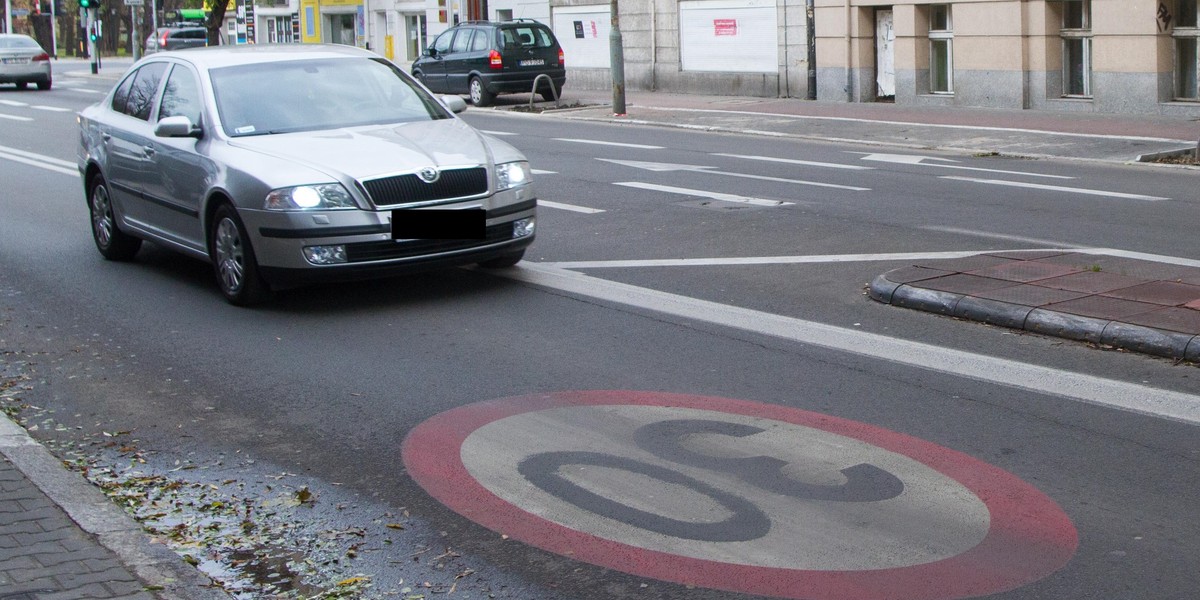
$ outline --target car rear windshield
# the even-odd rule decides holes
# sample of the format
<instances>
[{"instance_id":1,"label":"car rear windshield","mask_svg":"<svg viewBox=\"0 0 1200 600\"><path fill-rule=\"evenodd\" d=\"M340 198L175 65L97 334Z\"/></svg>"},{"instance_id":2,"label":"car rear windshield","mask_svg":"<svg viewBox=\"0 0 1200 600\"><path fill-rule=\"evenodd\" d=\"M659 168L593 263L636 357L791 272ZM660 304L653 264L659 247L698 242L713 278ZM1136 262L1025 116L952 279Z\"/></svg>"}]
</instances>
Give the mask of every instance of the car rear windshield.
<instances>
[{"instance_id":1,"label":"car rear windshield","mask_svg":"<svg viewBox=\"0 0 1200 600\"><path fill-rule=\"evenodd\" d=\"M385 59L343 58L269 62L214 69L210 74L219 116L225 133L232 137L283 133L450 118L449 112Z\"/></svg>"},{"instance_id":2,"label":"car rear windshield","mask_svg":"<svg viewBox=\"0 0 1200 600\"><path fill-rule=\"evenodd\" d=\"M505 48L517 48L522 47L527 48L544 49L553 47L555 43L553 36L548 29L542 26L532 25L524 25L501 28L501 34L502 42Z\"/></svg>"},{"instance_id":3,"label":"car rear windshield","mask_svg":"<svg viewBox=\"0 0 1200 600\"><path fill-rule=\"evenodd\" d=\"M31 38L25 37L0 37L0 48L38 49L42 48L37 42Z\"/></svg>"}]
</instances>

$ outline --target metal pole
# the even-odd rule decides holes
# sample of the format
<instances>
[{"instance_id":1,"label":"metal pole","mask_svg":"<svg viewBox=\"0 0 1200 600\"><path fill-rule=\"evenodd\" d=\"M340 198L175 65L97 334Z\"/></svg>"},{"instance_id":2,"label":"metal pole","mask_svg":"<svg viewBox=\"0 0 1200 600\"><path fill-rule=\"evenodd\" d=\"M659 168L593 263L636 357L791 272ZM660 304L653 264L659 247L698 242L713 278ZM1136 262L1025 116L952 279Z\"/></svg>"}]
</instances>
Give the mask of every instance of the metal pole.
<instances>
[{"instance_id":1,"label":"metal pole","mask_svg":"<svg viewBox=\"0 0 1200 600\"><path fill-rule=\"evenodd\" d=\"M96 9L91 8L87 9L86 21L87 25L86 31L88 48L88 53L91 58L91 74L97 74L99 69L98 60L98 46L96 42L92 37L96 23Z\"/></svg>"},{"instance_id":2,"label":"metal pole","mask_svg":"<svg viewBox=\"0 0 1200 600\"><path fill-rule=\"evenodd\" d=\"M807 0L806 7L806 18L807 40L808 54L807 52L808 72L808 81L807 100L817 100L817 79L815 21L815 15L814 0Z\"/></svg>"},{"instance_id":3,"label":"metal pole","mask_svg":"<svg viewBox=\"0 0 1200 600\"><path fill-rule=\"evenodd\" d=\"M5 0L5 26L4 33L12 33L12 11L11 0Z\"/></svg>"},{"instance_id":4,"label":"metal pole","mask_svg":"<svg viewBox=\"0 0 1200 600\"><path fill-rule=\"evenodd\" d=\"M141 44L140 35L140 10L144 8L141 6L130 6L130 11L132 30L132 50L131 54L134 61L137 61L140 57Z\"/></svg>"},{"instance_id":5,"label":"metal pole","mask_svg":"<svg viewBox=\"0 0 1200 600\"><path fill-rule=\"evenodd\" d=\"M51 55L57 60L57 15L55 9L55 0L50 0L51 29L52 45Z\"/></svg>"},{"instance_id":6,"label":"metal pole","mask_svg":"<svg viewBox=\"0 0 1200 600\"><path fill-rule=\"evenodd\" d=\"M610 44L610 61L613 85L613 93L612 110L615 115L626 115L624 66L623 51L623 42L619 27L619 13L618 0L611 0L611 30L609 38Z\"/></svg>"}]
</instances>

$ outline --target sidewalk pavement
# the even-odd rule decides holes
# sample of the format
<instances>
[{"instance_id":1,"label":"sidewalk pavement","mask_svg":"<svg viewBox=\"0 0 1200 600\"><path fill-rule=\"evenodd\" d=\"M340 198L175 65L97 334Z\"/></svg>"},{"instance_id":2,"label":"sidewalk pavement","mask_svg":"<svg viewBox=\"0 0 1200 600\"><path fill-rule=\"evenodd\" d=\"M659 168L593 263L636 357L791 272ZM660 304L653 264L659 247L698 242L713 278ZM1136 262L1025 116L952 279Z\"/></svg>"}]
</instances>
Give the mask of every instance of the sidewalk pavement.
<instances>
[{"instance_id":1,"label":"sidewalk pavement","mask_svg":"<svg viewBox=\"0 0 1200 600\"><path fill-rule=\"evenodd\" d=\"M1200 362L1200 261L1176 258L1170 263L1116 250L1052 250L985 253L958 259L924 261L879 275L869 286L869 295L877 301L976 321L1181 360Z\"/></svg>"},{"instance_id":2,"label":"sidewalk pavement","mask_svg":"<svg viewBox=\"0 0 1200 600\"><path fill-rule=\"evenodd\" d=\"M0 414L0 600L91 600L110 599L133 600L227 600L231 597L164 544L151 539L135 521L77 473L70 472L42 446L28 436L25 430ZM0 383L15 376L14 365L0 364Z\"/></svg>"},{"instance_id":3,"label":"sidewalk pavement","mask_svg":"<svg viewBox=\"0 0 1200 600\"><path fill-rule=\"evenodd\" d=\"M1187 117L1114 115L830 102L627 91L625 116L611 114L611 92L568 89L562 103L580 107L546 111L543 115L561 118L665 126L756 135L860 143L878 146L1016 156L1130 162L1197 149L1200 122ZM1077 251L992 252L948 261L925 261L880 275L870 286L870 297L885 303L1179 359L1200 361L1200 261L1137 256L1117 251ZM164 546L143 533L141 527L77 474L72 473L10 420L0 420L0 600L137 599L226 599L230 596ZM133 62L129 59L103 59L98 74L90 74L90 60L65 58L55 61L56 77L115 82ZM528 95L499 96L496 110L511 110L529 103ZM536 102L540 109L554 109L554 103Z\"/></svg>"}]
</instances>

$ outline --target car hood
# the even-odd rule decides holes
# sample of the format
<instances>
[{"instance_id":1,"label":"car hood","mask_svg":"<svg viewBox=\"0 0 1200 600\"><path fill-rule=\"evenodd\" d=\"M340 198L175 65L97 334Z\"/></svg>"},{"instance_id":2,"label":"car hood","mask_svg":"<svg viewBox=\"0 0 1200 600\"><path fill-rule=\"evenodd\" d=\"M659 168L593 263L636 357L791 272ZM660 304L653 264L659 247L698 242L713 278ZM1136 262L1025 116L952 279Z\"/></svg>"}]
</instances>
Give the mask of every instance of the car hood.
<instances>
[{"instance_id":1,"label":"car hood","mask_svg":"<svg viewBox=\"0 0 1200 600\"><path fill-rule=\"evenodd\" d=\"M340 175L360 180L414 171L427 167L445 168L484 165L494 162L493 147L498 142L487 138L458 118L442 120L350 128L346 129L242 137L231 139L230 145L308 166L336 177Z\"/></svg>"}]
</instances>

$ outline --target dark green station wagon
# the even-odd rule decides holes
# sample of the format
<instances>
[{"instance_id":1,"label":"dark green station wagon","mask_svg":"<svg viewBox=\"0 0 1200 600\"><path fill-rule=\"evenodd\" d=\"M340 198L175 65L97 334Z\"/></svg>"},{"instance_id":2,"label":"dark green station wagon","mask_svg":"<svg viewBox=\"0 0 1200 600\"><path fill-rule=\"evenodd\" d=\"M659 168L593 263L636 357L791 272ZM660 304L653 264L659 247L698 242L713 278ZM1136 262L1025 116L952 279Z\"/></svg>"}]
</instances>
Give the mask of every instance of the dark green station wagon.
<instances>
[{"instance_id":1,"label":"dark green station wagon","mask_svg":"<svg viewBox=\"0 0 1200 600\"><path fill-rule=\"evenodd\" d=\"M560 96L566 77L564 54L552 31L546 25L533 20L520 19L506 22L470 21L457 24L441 34L412 65L411 73L433 91L439 93L466 94L475 106L487 106L498 93L532 93L536 80L537 91L545 100L555 100Z\"/></svg>"}]
</instances>

